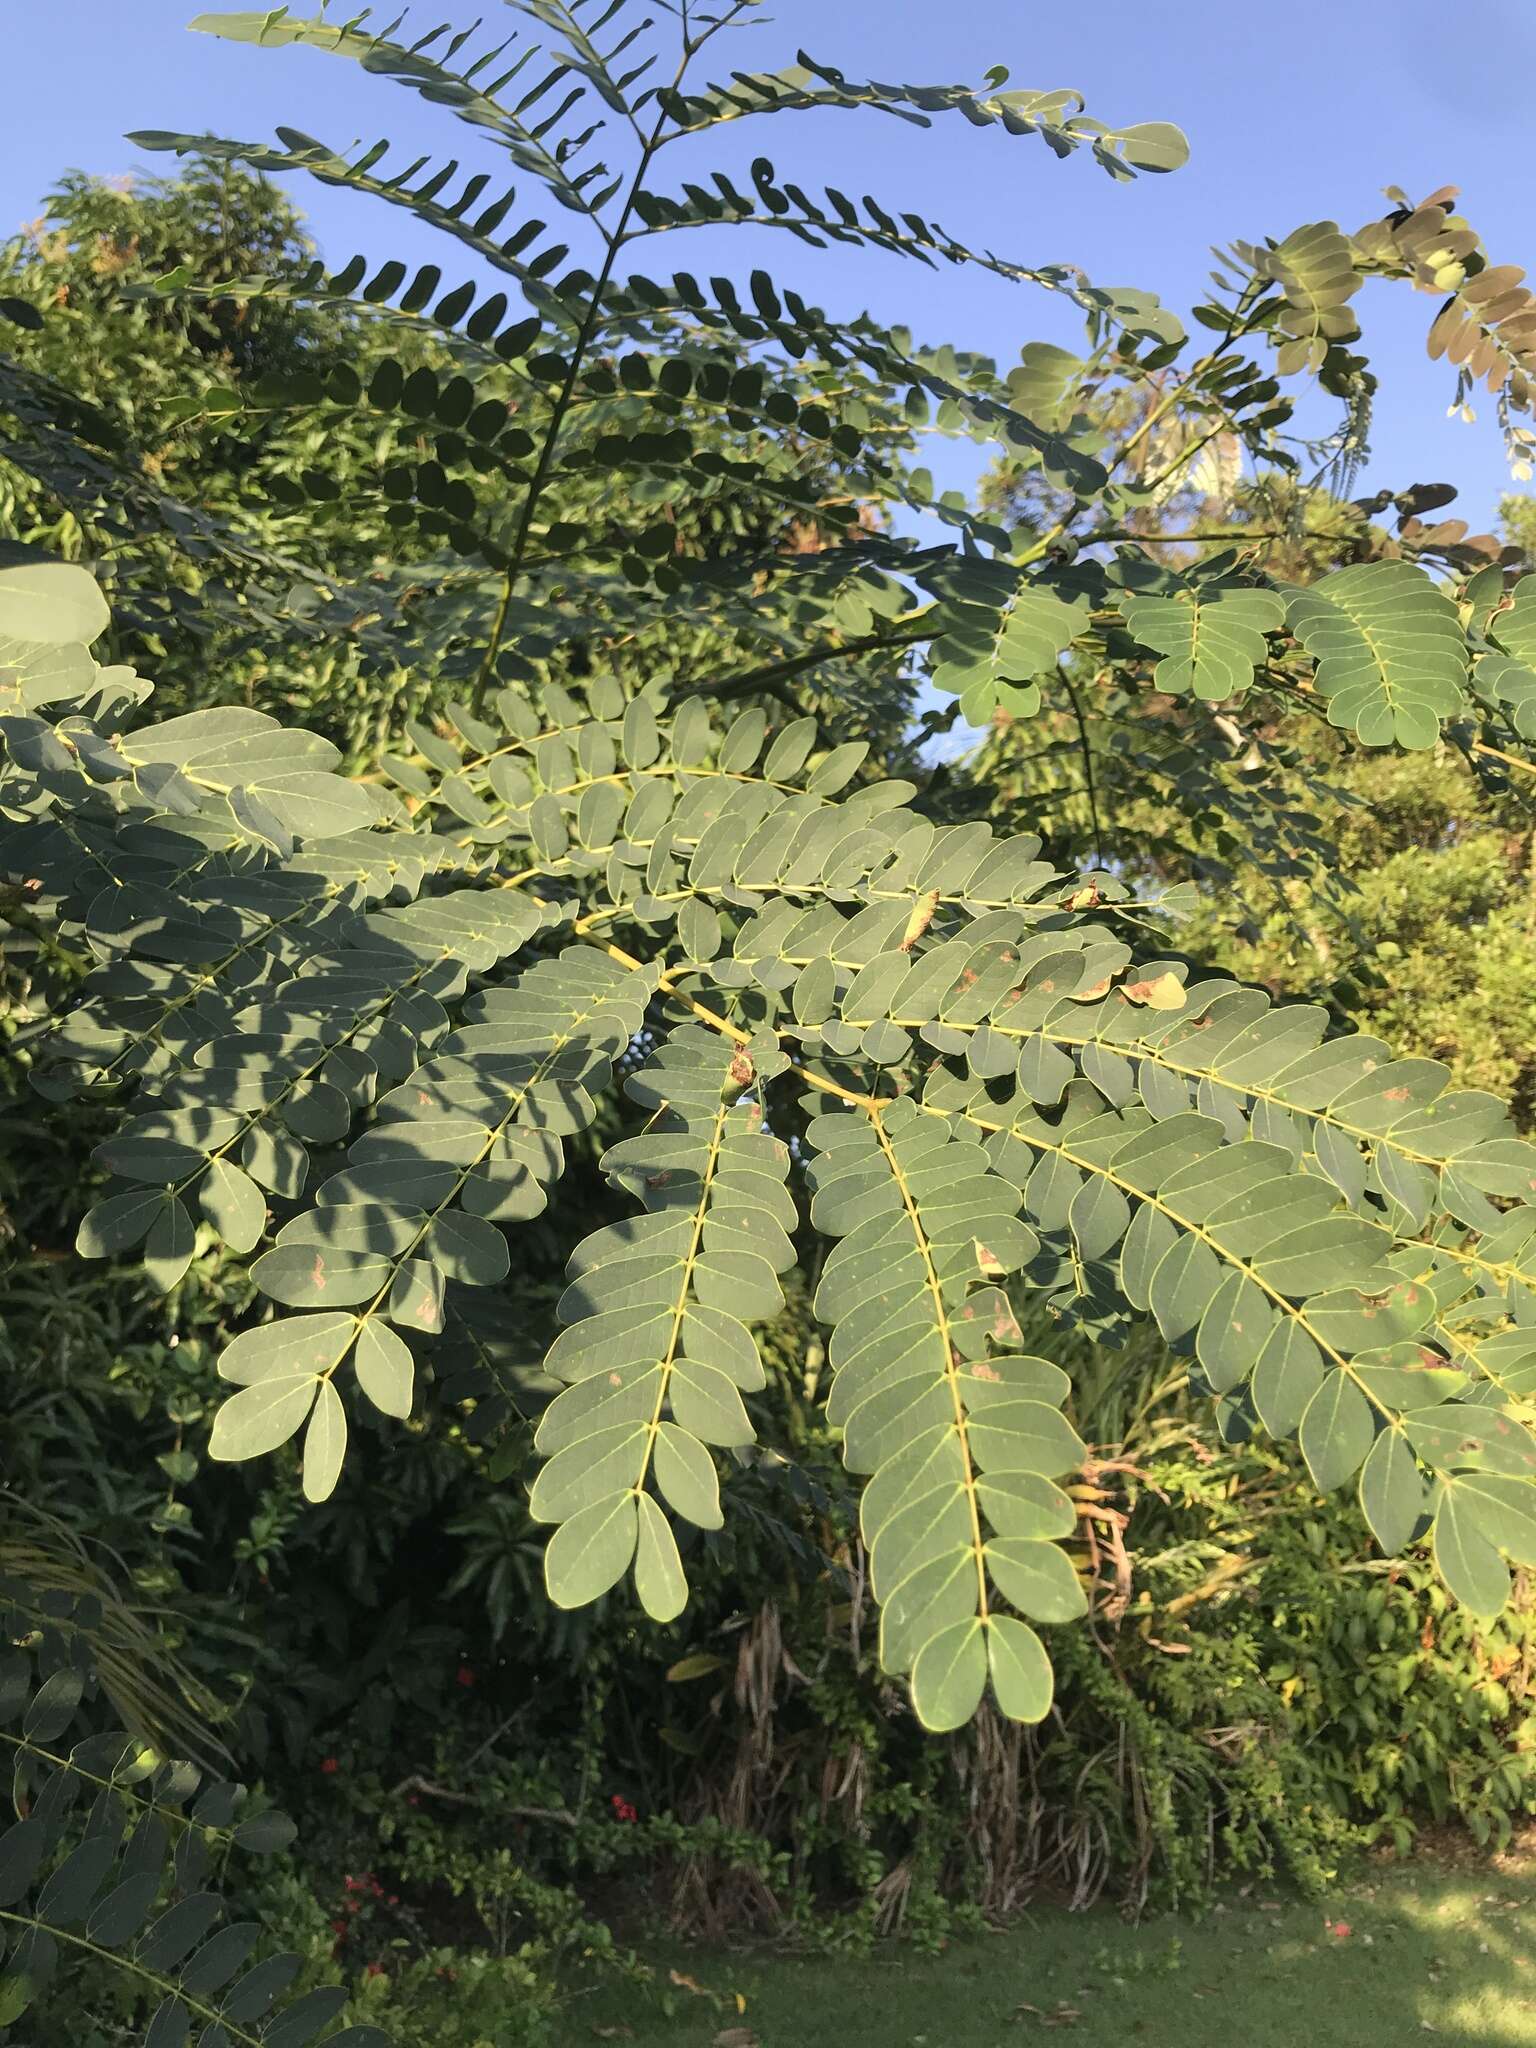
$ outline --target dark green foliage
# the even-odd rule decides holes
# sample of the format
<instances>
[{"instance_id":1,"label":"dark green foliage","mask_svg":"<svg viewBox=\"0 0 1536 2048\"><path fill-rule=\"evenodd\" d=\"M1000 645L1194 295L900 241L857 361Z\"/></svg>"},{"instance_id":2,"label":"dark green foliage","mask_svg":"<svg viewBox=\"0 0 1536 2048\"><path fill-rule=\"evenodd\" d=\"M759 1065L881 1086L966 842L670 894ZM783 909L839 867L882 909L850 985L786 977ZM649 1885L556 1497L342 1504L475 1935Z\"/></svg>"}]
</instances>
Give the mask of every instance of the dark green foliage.
<instances>
[{"instance_id":1,"label":"dark green foliage","mask_svg":"<svg viewBox=\"0 0 1536 2048\"><path fill-rule=\"evenodd\" d=\"M0 1923L6 1931L0 1981L0 2030L7 2035L61 1976L67 1979L87 1957L113 1956L138 1999L139 2039L152 2044L186 2040L194 2027L235 2044L282 2040L300 2048L328 2029L345 2005L345 1994L295 1995L298 1955L257 1955L262 1929L248 1921L223 1925L218 1869L231 1850L269 1856L294 1842L294 1825L276 1811L247 1811L246 1789L165 1758L145 1739L100 1726L92 1709L100 1686L92 1646L103 1617L97 1602L10 1584L4 1588L6 1656L0 1674L0 1733L12 1754L11 1823L0 1837ZM354 2048L382 2048L378 2031L358 2026L326 2037Z\"/></svg>"}]
</instances>

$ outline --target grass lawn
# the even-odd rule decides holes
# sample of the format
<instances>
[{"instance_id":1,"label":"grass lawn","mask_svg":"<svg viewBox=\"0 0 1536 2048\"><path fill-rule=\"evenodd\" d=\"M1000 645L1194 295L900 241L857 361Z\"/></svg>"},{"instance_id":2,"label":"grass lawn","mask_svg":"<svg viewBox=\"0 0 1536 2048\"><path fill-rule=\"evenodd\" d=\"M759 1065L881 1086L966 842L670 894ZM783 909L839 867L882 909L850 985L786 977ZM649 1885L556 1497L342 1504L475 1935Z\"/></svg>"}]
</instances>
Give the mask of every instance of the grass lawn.
<instances>
[{"instance_id":1,"label":"grass lawn","mask_svg":"<svg viewBox=\"0 0 1536 2048\"><path fill-rule=\"evenodd\" d=\"M654 1950L651 1957L663 1986L674 1969L707 1990L671 1988L662 2000L611 1987L572 1998L559 2034L561 2044L631 2040L642 2048L977 2048L1017 2048L1037 2034L1077 2034L1100 2045L1133 2041L1165 2048L1382 2048L1430 2037L1472 2048L1536 2048L1536 1868L1448 1867L1423 1862L1376 1868L1317 1904L1280 1901L1264 1886L1195 1922L1165 1916L1128 1928L1110 1910L1077 1915L1043 1907L1002 1934L956 1943L935 1959L892 1948L867 1961L788 1957L761 1950Z\"/></svg>"}]
</instances>

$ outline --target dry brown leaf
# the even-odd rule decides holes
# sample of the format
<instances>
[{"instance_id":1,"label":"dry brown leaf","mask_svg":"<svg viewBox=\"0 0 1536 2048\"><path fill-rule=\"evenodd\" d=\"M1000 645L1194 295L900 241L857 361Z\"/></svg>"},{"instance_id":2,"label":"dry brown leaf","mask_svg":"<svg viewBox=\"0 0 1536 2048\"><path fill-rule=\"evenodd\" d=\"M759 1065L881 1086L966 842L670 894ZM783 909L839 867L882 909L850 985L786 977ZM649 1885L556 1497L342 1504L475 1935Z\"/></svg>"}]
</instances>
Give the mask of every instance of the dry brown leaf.
<instances>
[{"instance_id":1,"label":"dry brown leaf","mask_svg":"<svg viewBox=\"0 0 1536 2048\"><path fill-rule=\"evenodd\" d=\"M1173 973L1166 971L1158 976L1124 985L1122 993L1126 1000L1158 1010L1173 1010L1182 1008L1187 1000L1184 986Z\"/></svg>"},{"instance_id":2,"label":"dry brown leaf","mask_svg":"<svg viewBox=\"0 0 1536 2048\"><path fill-rule=\"evenodd\" d=\"M908 953L926 931L934 918L939 900L939 891L935 889L928 892L918 898L908 918L898 950Z\"/></svg>"}]
</instances>

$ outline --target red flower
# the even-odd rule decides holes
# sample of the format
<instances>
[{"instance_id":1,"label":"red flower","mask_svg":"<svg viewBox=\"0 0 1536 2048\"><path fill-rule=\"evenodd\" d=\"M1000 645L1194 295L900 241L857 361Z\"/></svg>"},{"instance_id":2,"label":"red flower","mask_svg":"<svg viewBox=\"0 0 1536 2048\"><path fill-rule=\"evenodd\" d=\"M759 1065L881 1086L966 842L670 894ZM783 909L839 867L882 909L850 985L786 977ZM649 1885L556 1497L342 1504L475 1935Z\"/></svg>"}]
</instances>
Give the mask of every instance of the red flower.
<instances>
[{"instance_id":1,"label":"red flower","mask_svg":"<svg viewBox=\"0 0 1536 2048\"><path fill-rule=\"evenodd\" d=\"M344 1936L347 1932L347 1923L343 1920L334 1920L331 1924L333 1933L339 1936Z\"/></svg>"},{"instance_id":2,"label":"red flower","mask_svg":"<svg viewBox=\"0 0 1536 2048\"><path fill-rule=\"evenodd\" d=\"M370 1978L384 1974L384 1967L376 1961L367 1964L365 1974Z\"/></svg>"},{"instance_id":3,"label":"red flower","mask_svg":"<svg viewBox=\"0 0 1536 2048\"><path fill-rule=\"evenodd\" d=\"M465 1688L472 1687L476 1681L475 1673L468 1665L461 1665L458 1669L456 1676L456 1681L459 1686Z\"/></svg>"},{"instance_id":4,"label":"red flower","mask_svg":"<svg viewBox=\"0 0 1536 2048\"><path fill-rule=\"evenodd\" d=\"M639 1818L636 1808L621 1795L614 1794L610 1802L616 1818L622 1822L634 1822Z\"/></svg>"},{"instance_id":5,"label":"red flower","mask_svg":"<svg viewBox=\"0 0 1536 2048\"><path fill-rule=\"evenodd\" d=\"M1352 1933L1351 1925L1346 1921L1340 1920L1335 1922L1325 1921L1325 1930L1336 1939L1348 1939Z\"/></svg>"},{"instance_id":6,"label":"red flower","mask_svg":"<svg viewBox=\"0 0 1536 2048\"><path fill-rule=\"evenodd\" d=\"M335 1757L327 1757L321 1763L320 1768L323 1774L330 1775L336 1774L339 1768L338 1762Z\"/></svg>"}]
</instances>

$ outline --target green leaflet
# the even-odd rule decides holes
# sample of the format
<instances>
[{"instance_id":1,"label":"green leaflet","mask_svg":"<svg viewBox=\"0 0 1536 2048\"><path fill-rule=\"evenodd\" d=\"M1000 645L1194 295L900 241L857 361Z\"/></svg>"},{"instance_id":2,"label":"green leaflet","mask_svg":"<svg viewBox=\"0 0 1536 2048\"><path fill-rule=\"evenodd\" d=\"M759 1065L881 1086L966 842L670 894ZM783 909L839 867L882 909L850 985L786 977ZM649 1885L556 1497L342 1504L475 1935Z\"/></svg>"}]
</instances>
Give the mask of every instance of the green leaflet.
<instances>
[{"instance_id":1,"label":"green leaflet","mask_svg":"<svg viewBox=\"0 0 1536 2048\"><path fill-rule=\"evenodd\" d=\"M1288 624L1316 662L1315 688L1327 702L1330 722L1354 731L1363 744L1425 748L1434 744L1443 721L1462 709L1466 696L1466 649L1455 606L1422 571L1406 563L1386 561L1337 570L1289 598Z\"/></svg>"},{"instance_id":2,"label":"green leaflet","mask_svg":"<svg viewBox=\"0 0 1536 2048\"><path fill-rule=\"evenodd\" d=\"M209 1443L209 1456L218 1461L237 1462L260 1456L286 1443L308 1419L321 1381L307 1375L264 1378L229 1398L217 1412Z\"/></svg>"},{"instance_id":3,"label":"green leaflet","mask_svg":"<svg viewBox=\"0 0 1536 2048\"><path fill-rule=\"evenodd\" d=\"M359 1330L354 1364L359 1386L370 1402L382 1412L398 1419L407 1419L411 1411L414 1375L413 1360L408 1347L386 1323L374 1317Z\"/></svg>"},{"instance_id":4,"label":"green leaflet","mask_svg":"<svg viewBox=\"0 0 1536 2048\"><path fill-rule=\"evenodd\" d=\"M990 1679L1000 1710L1010 1719L1029 1724L1041 1722L1050 1710L1054 1688L1053 1672L1046 1652L1035 1630L1007 1615L994 1615L988 1622L986 1644Z\"/></svg>"},{"instance_id":5,"label":"green leaflet","mask_svg":"<svg viewBox=\"0 0 1536 2048\"><path fill-rule=\"evenodd\" d=\"M63 562L35 562L0 569L0 639L47 647L88 646L106 630L110 622L109 609L96 582L87 569Z\"/></svg>"},{"instance_id":6,"label":"green leaflet","mask_svg":"<svg viewBox=\"0 0 1536 2048\"><path fill-rule=\"evenodd\" d=\"M1388 1428L1375 1441L1360 1470L1359 1489L1360 1504L1377 1542L1388 1555L1400 1551L1414 1534L1424 1508L1424 1489L1415 1457L1399 1432Z\"/></svg>"},{"instance_id":7,"label":"green leaflet","mask_svg":"<svg viewBox=\"0 0 1536 2048\"><path fill-rule=\"evenodd\" d=\"M347 1437L346 1413L332 1378L320 1382L305 1434L302 1462L302 1488L307 1501L318 1502L328 1499L335 1488L344 1461Z\"/></svg>"},{"instance_id":8,"label":"green leaflet","mask_svg":"<svg viewBox=\"0 0 1536 2048\"><path fill-rule=\"evenodd\" d=\"M707 1444L737 1445L753 1439L737 1387L763 1384L747 1322L776 1313L783 1301L777 1276L795 1262L785 1225L795 1220L784 1190L788 1150L763 1132L758 1091L784 1064L771 1040L742 1047L698 1027L683 1026L626 1082L626 1093L654 1113L644 1133L611 1146L601 1162L611 1181L642 1202L643 1215L599 1229L575 1248L557 1315L567 1327L546 1358L546 1370L568 1386L545 1412L534 1443L549 1458L534 1483L529 1506L535 1519L557 1524L546 1554L546 1582L557 1605L582 1605L613 1585L634 1562L636 1591L654 1619L671 1620L687 1601L686 1577L662 1507L705 1530L721 1526L718 1478Z\"/></svg>"},{"instance_id":9,"label":"green leaflet","mask_svg":"<svg viewBox=\"0 0 1536 2048\"><path fill-rule=\"evenodd\" d=\"M1511 657L1528 669L1536 662L1536 574L1520 577L1508 595L1508 602L1495 611L1488 623L1489 637Z\"/></svg>"},{"instance_id":10,"label":"green leaflet","mask_svg":"<svg viewBox=\"0 0 1536 2048\"><path fill-rule=\"evenodd\" d=\"M812 1224L840 1240L823 1267L814 1307L832 1329L828 1353L835 1374L828 1415L841 1426L849 1469L870 1474L861 1510L874 1590L882 1608L881 1655L886 1670L911 1673L913 1705L926 1727L948 1729L970 1718L992 1671L1000 1707L1028 1719L1043 1713L1040 1672L1020 1645L1033 1634L992 1639L1002 1600L1046 1621L1082 1614L1083 1599L1065 1555L1048 1540L1075 1526L1071 1508L1048 1482L1080 1464L1085 1449L1059 1411L1066 1378L1045 1361L998 1355L991 1348L1014 1324L991 1278L1028 1258L1034 1240L1015 1226L1016 1194L989 1169L980 1147L954 1135L947 1120L926 1117L910 1099L897 1099L871 1112L840 1108L813 1118Z\"/></svg>"},{"instance_id":11,"label":"green leaflet","mask_svg":"<svg viewBox=\"0 0 1536 2048\"><path fill-rule=\"evenodd\" d=\"M1476 1495L1464 1495L1457 1486L1445 1486L1442 1491L1433 1527L1433 1544L1436 1566L1449 1591L1475 1618L1490 1619L1499 1613L1508 1599L1510 1587L1509 1571L1501 1558L1497 1539L1488 1533Z\"/></svg>"},{"instance_id":12,"label":"green leaflet","mask_svg":"<svg viewBox=\"0 0 1536 2048\"><path fill-rule=\"evenodd\" d=\"M1371 1407L1365 1395L1345 1372L1337 1370L1329 1374L1308 1405L1300 1423L1300 1444L1318 1490L1328 1492L1351 1477L1362 1466L1374 1434Z\"/></svg>"},{"instance_id":13,"label":"green leaflet","mask_svg":"<svg viewBox=\"0 0 1536 2048\"><path fill-rule=\"evenodd\" d=\"M1272 591L1242 589L1193 592L1185 598L1122 597L1118 605L1132 633L1142 644L1164 655L1154 671L1155 686L1164 692L1216 702L1243 695L1253 681L1254 671L1267 655L1266 633L1278 630L1286 616L1283 601Z\"/></svg>"}]
</instances>

